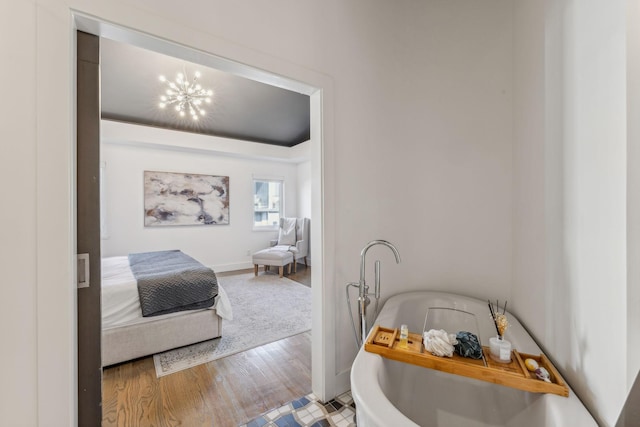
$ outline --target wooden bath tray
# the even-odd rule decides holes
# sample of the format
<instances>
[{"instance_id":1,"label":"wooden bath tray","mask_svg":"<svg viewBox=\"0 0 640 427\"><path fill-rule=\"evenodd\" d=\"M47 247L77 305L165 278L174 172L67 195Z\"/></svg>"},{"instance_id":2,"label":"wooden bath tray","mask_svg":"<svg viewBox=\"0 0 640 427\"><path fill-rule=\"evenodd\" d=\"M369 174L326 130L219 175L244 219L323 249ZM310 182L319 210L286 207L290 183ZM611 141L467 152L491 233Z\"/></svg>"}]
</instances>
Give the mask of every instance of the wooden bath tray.
<instances>
[{"instance_id":1,"label":"wooden bath tray","mask_svg":"<svg viewBox=\"0 0 640 427\"><path fill-rule=\"evenodd\" d=\"M424 351L421 334L409 333L409 345L405 348L399 348L399 330L387 328L376 325L364 346L366 351L378 354L386 358L428 368L442 371L531 392L540 393L550 393L568 397L569 389L562 377L544 354L536 355L521 353L513 349L510 363L498 363L489 357L489 348L483 345L483 349L487 366L483 366L485 361L462 357L454 353L453 357L438 357ZM550 375L551 384L537 379L534 373L528 371L524 363L527 358L535 359L541 367L545 367Z\"/></svg>"}]
</instances>

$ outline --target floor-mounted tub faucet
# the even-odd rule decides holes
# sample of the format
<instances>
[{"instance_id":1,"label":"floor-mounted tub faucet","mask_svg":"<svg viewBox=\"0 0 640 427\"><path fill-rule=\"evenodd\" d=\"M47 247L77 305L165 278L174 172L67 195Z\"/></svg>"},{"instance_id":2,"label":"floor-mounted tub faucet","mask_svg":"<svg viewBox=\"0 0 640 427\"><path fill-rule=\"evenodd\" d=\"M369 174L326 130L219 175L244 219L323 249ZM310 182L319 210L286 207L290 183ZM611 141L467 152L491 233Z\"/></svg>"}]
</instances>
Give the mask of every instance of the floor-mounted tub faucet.
<instances>
[{"instance_id":1,"label":"floor-mounted tub faucet","mask_svg":"<svg viewBox=\"0 0 640 427\"><path fill-rule=\"evenodd\" d=\"M386 240L373 240L366 245L362 250L360 256L360 278L358 283L351 282L346 285L347 302L351 319L357 346L361 346L368 332L367 317L367 307L370 303L369 292L369 287L366 283L366 253L372 246L381 245L388 247L394 254L397 263L401 262L399 253L396 247ZM353 319L349 295L349 286L358 287L358 314L360 321L360 334L357 333ZM377 316L380 293L380 260L375 261L375 279L374 296L376 300L375 311L374 317Z\"/></svg>"}]
</instances>

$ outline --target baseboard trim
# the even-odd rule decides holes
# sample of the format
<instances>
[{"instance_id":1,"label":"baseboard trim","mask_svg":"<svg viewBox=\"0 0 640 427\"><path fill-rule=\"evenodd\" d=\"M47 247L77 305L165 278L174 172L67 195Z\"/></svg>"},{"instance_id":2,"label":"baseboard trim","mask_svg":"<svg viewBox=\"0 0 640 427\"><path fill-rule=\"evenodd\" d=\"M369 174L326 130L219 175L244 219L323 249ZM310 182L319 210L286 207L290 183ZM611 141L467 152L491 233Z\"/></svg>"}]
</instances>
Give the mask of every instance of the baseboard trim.
<instances>
[{"instance_id":1,"label":"baseboard trim","mask_svg":"<svg viewBox=\"0 0 640 427\"><path fill-rule=\"evenodd\" d=\"M221 264L217 265L209 266L214 272L224 272L240 270L248 269L253 268L253 263L249 261L245 262L226 264Z\"/></svg>"},{"instance_id":2,"label":"baseboard trim","mask_svg":"<svg viewBox=\"0 0 640 427\"><path fill-rule=\"evenodd\" d=\"M250 260L245 262L232 263L226 264L209 265L207 266L215 272L225 272L241 270L250 269L254 269L254 265ZM304 265L304 260L300 259L302 260L298 260L298 265ZM311 263L308 261L307 265L311 268Z\"/></svg>"}]
</instances>

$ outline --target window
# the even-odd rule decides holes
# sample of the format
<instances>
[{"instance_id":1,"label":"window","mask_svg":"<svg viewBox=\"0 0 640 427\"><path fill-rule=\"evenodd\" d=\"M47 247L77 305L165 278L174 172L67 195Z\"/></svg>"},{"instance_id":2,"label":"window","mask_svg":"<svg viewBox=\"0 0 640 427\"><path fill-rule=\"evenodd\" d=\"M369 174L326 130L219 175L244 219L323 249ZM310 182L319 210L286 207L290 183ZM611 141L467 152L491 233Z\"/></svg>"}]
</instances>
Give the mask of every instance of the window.
<instances>
[{"instance_id":1,"label":"window","mask_svg":"<svg viewBox=\"0 0 640 427\"><path fill-rule=\"evenodd\" d=\"M254 179L253 184L254 208L254 228L277 228L279 223L280 218L283 214L284 197L283 186L283 181L278 179Z\"/></svg>"}]
</instances>

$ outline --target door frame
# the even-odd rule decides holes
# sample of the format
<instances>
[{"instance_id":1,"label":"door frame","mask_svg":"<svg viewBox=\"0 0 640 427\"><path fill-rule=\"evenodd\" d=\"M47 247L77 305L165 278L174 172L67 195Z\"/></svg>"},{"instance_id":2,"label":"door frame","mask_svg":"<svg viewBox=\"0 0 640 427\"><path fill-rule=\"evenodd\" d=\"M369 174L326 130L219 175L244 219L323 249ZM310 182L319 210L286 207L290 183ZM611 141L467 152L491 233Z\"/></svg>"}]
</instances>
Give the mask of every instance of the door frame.
<instances>
[{"instance_id":1,"label":"door frame","mask_svg":"<svg viewBox=\"0 0 640 427\"><path fill-rule=\"evenodd\" d=\"M78 30L134 45L240 75L255 80L309 95L311 119L311 174L312 180L311 263L314 267L312 271L312 290L312 390L322 401L328 401L338 393L344 391L346 378L336 375L336 360L334 293L334 257L330 255L335 253L334 224L334 191L335 185L333 169L333 81L329 76L236 45L216 38L201 43L221 47L227 56L218 55L190 46L122 26L74 11L72 15L72 32ZM183 33L190 32L190 28L183 28ZM76 188L75 177L72 188Z\"/></svg>"}]
</instances>

